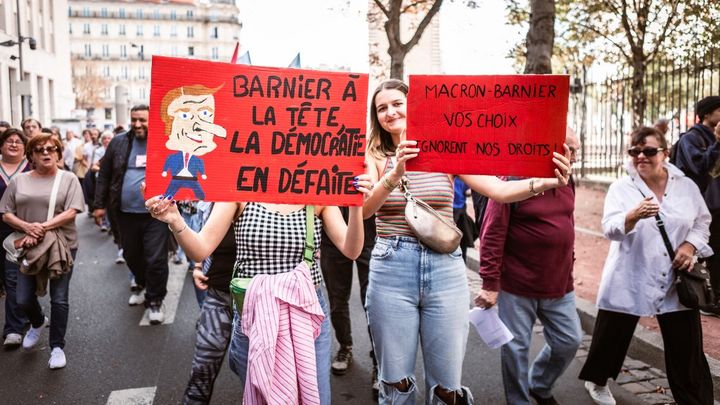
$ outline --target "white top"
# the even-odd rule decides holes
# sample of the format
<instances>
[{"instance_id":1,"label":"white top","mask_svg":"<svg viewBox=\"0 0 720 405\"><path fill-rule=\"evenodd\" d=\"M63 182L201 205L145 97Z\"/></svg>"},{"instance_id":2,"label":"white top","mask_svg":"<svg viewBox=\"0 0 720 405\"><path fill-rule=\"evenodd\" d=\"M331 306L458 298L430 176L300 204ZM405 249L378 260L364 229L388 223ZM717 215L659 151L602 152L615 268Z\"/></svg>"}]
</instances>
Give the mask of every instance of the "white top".
<instances>
[{"instance_id":1,"label":"white top","mask_svg":"<svg viewBox=\"0 0 720 405\"><path fill-rule=\"evenodd\" d=\"M625 215L636 207L645 196L653 196L653 202L658 203L657 199L629 161L625 168L630 175L614 182L610 187L606 197L602 225L605 236L612 241L600 283L597 306L601 309L641 316L649 316L688 309L679 302L673 280L673 272L666 248L654 217L641 219L629 233L625 233ZM669 176L660 211L670 241L675 250L684 240L696 247L698 257L710 257L713 253L708 243L711 216L696 184L672 164L665 163Z\"/></svg>"}]
</instances>

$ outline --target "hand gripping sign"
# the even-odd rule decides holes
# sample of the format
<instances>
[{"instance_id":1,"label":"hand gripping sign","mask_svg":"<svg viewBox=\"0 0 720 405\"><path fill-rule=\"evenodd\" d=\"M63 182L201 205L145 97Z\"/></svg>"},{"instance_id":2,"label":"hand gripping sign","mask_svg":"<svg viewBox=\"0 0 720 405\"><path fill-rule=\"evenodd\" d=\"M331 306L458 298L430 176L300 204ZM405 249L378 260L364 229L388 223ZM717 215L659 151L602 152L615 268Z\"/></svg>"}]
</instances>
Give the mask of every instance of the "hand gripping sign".
<instances>
[{"instance_id":1,"label":"hand gripping sign","mask_svg":"<svg viewBox=\"0 0 720 405\"><path fill-rule=\"evenodd\" d=\"M153 56L146 182L148 196L161 194L174 196L176 200L197 199L212 201L255 201L298 204L362 205L362 195L352 186L353 178L364 172L367 83L367 75L342 72L330 72L260 67Z\"/></svg>"},{"instance_id":2,"label":"hand gripping sign","mask_svg":"<svg viewBox=\"0 0 720 405\"><path fill-rule=\"evenodd\" d=\"M408 170L438 172L454 174L474 174L553 177L552 151L563 153L563 143L565 138L569 88L569 77L562 75L451 76L410 76L409 80L407 140L416 140L421 151L417 157L407 162Z\"/></svg>"}]
</instances>

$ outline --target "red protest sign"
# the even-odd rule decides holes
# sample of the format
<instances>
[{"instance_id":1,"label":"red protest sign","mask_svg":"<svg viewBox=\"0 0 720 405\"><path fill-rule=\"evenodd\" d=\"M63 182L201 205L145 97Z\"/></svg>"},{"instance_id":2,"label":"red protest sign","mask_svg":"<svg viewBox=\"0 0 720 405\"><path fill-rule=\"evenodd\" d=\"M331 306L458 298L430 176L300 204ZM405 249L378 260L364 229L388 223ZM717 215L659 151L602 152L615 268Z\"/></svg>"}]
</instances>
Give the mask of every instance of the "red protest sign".
<instances>
[{"instance_id":1,"label":"red protest sign","mask_svg":"<svg viewBox=\"0 0 720 405\"><path fill-rule=\"evenodd\" d=\"M407 139L416 140L421 151L418 156L407 163L408 170L462 174L478 174L553 177L552 151L562 152L566 129L569 88L569 77L561 75L434 76L411 75L409 81Z\"/></svg>"},{"instance_id":2,"label":"red protest sign","mask_svg":"<svg viewBox=\"0 0 720 405\"><path fill-rule=\"evenodd\" d=\"M199 199L210 201L256 201L295 204L346 205L362 205L362 196L352 185L353 177L363 173L368 77L364 74L272 68L153 56L146 179L148 196L160 194L173 195L176 200Z\"/></svg>"}]
</instances>

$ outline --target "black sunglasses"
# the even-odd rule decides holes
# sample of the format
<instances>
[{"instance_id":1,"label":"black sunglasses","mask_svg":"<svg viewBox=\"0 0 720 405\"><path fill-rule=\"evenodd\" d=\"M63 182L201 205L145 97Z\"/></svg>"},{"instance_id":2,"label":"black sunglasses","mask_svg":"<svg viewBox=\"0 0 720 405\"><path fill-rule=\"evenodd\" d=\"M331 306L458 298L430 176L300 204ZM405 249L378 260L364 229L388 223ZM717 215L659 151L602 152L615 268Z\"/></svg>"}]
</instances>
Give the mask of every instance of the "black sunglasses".
<instances>
[{"instance_id":1,"label":"black sunglasses","mask_svg":"<svg viewBox=\"0 0 720 405\"><path fill-rule=\"evenodd\" d=\"M33 152L38 154L42 154L46 152L49 153L51 153L57 151L57 146L47 146L45 147L37 147L33 149Z\"/></svg>"},{"instance_id":2,"label":"black sunglasses","mask_svg":"<svg viewBox=\"0 0 720 405\"><path fill-rule=\"evenodd\" d=\"M666 150L664 149L666 148L646 147L642 148L642 149L635 147L636 148L632 148L628 149L628 154L633 157L638 157L641 153L645 155L647 157L651 157L656 156L658 152Z\"/></svg>"}]
</instances>

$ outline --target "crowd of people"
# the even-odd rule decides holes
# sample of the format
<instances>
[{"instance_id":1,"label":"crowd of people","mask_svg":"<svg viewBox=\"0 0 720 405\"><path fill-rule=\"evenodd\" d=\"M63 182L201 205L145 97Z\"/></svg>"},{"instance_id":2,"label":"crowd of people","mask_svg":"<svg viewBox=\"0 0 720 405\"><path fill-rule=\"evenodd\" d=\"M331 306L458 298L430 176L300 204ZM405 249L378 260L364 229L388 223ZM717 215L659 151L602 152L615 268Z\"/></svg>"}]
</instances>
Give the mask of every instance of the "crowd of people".
<instances>
[{"instance_id":1,"label":"crowd of people","mask_svg":"<svg viewBox=\"0 0 720 405\"><path fill-rule=\"evenodd\" d=\"M582 337L573 288L575 182L571 174L580 144L571 128L565 135L564 153L554 153L555 178L511 178L407 171L406 163L421 153L414 140L406 138L408 85L398 80L386 80L370 95L367 172L356 176L353 185L364 197L362 207L311 206L245 202L178 202L172 194L144 198L149 109L146 105L132 107L130 129L102 132L90 127L79 137L69 130L62 139L58 130L44 128L36 119L26 119L18 130L0 122L0 207L2 240L13 242L19 261L8 254L2 265L5 294L4 346L30 349L37 344L42 328L50 322L50 369L64 368L69 286L78 245L75 217L87 209L102 231L111 231L118 248L117 260L130 269L131 290L128 305L146 305L150 325L163 324L170 256L186 257L200 307L194 355L183 404L208 404L225 355L249 404L271 395L289 402L330 404L331 374L342 375L353 365L349 303L355 266L372 349L373 373L372 389L380 404L415 404L418 387L414 373L418 347L422 352L426 403L439 404L470 404L476 401L463 382L462 367L468 335L468 308L471 298L465 271L466 250L479 237L481 287L472 301L481 308L498 307L498 315L514 337L500 349L505 398L509 404L556 404L552 388L575 356ZM632 132L625 175L609 187L601 226L611 242L598 295L598 315L588 357L579 376L595 404L615 404L607 381L618 376L639 316L656 316L661 326L669 383L676 402L683 404L712 404L712 380L702 347L701 312L679 303L672 271L686 271L698 259L707 261L718 298L720 233L720 170L720 97L711 96L697 102L698 123L680 138L670 164L670 149L661 128L643 127ZM465 237L453 252L443 253L422 244L404 216L408 193L426 202L448 221L457 223ZM229 282L234 276L253 279L242 306L234 304ZM535 320L542 322L545 345L531 364L528 355ZM465 201L471 192L488 197L476 219L468 216ZM674 257L667 257L655 217L662 218L675 248ZM284 350L270 357L267 346L296 350L293 366L282 365ZM37 300L49 291L51 306L50 318L44 314ZM298 384L280 389L273 377L280 373ZM275 319L283 333L269 333L264 319ZM720 304L701 309L703 314L720 314ZM332 354L332 330L340 348ZM269 305L273 299L286 305Z\"/></svg>"}]
</instances>

